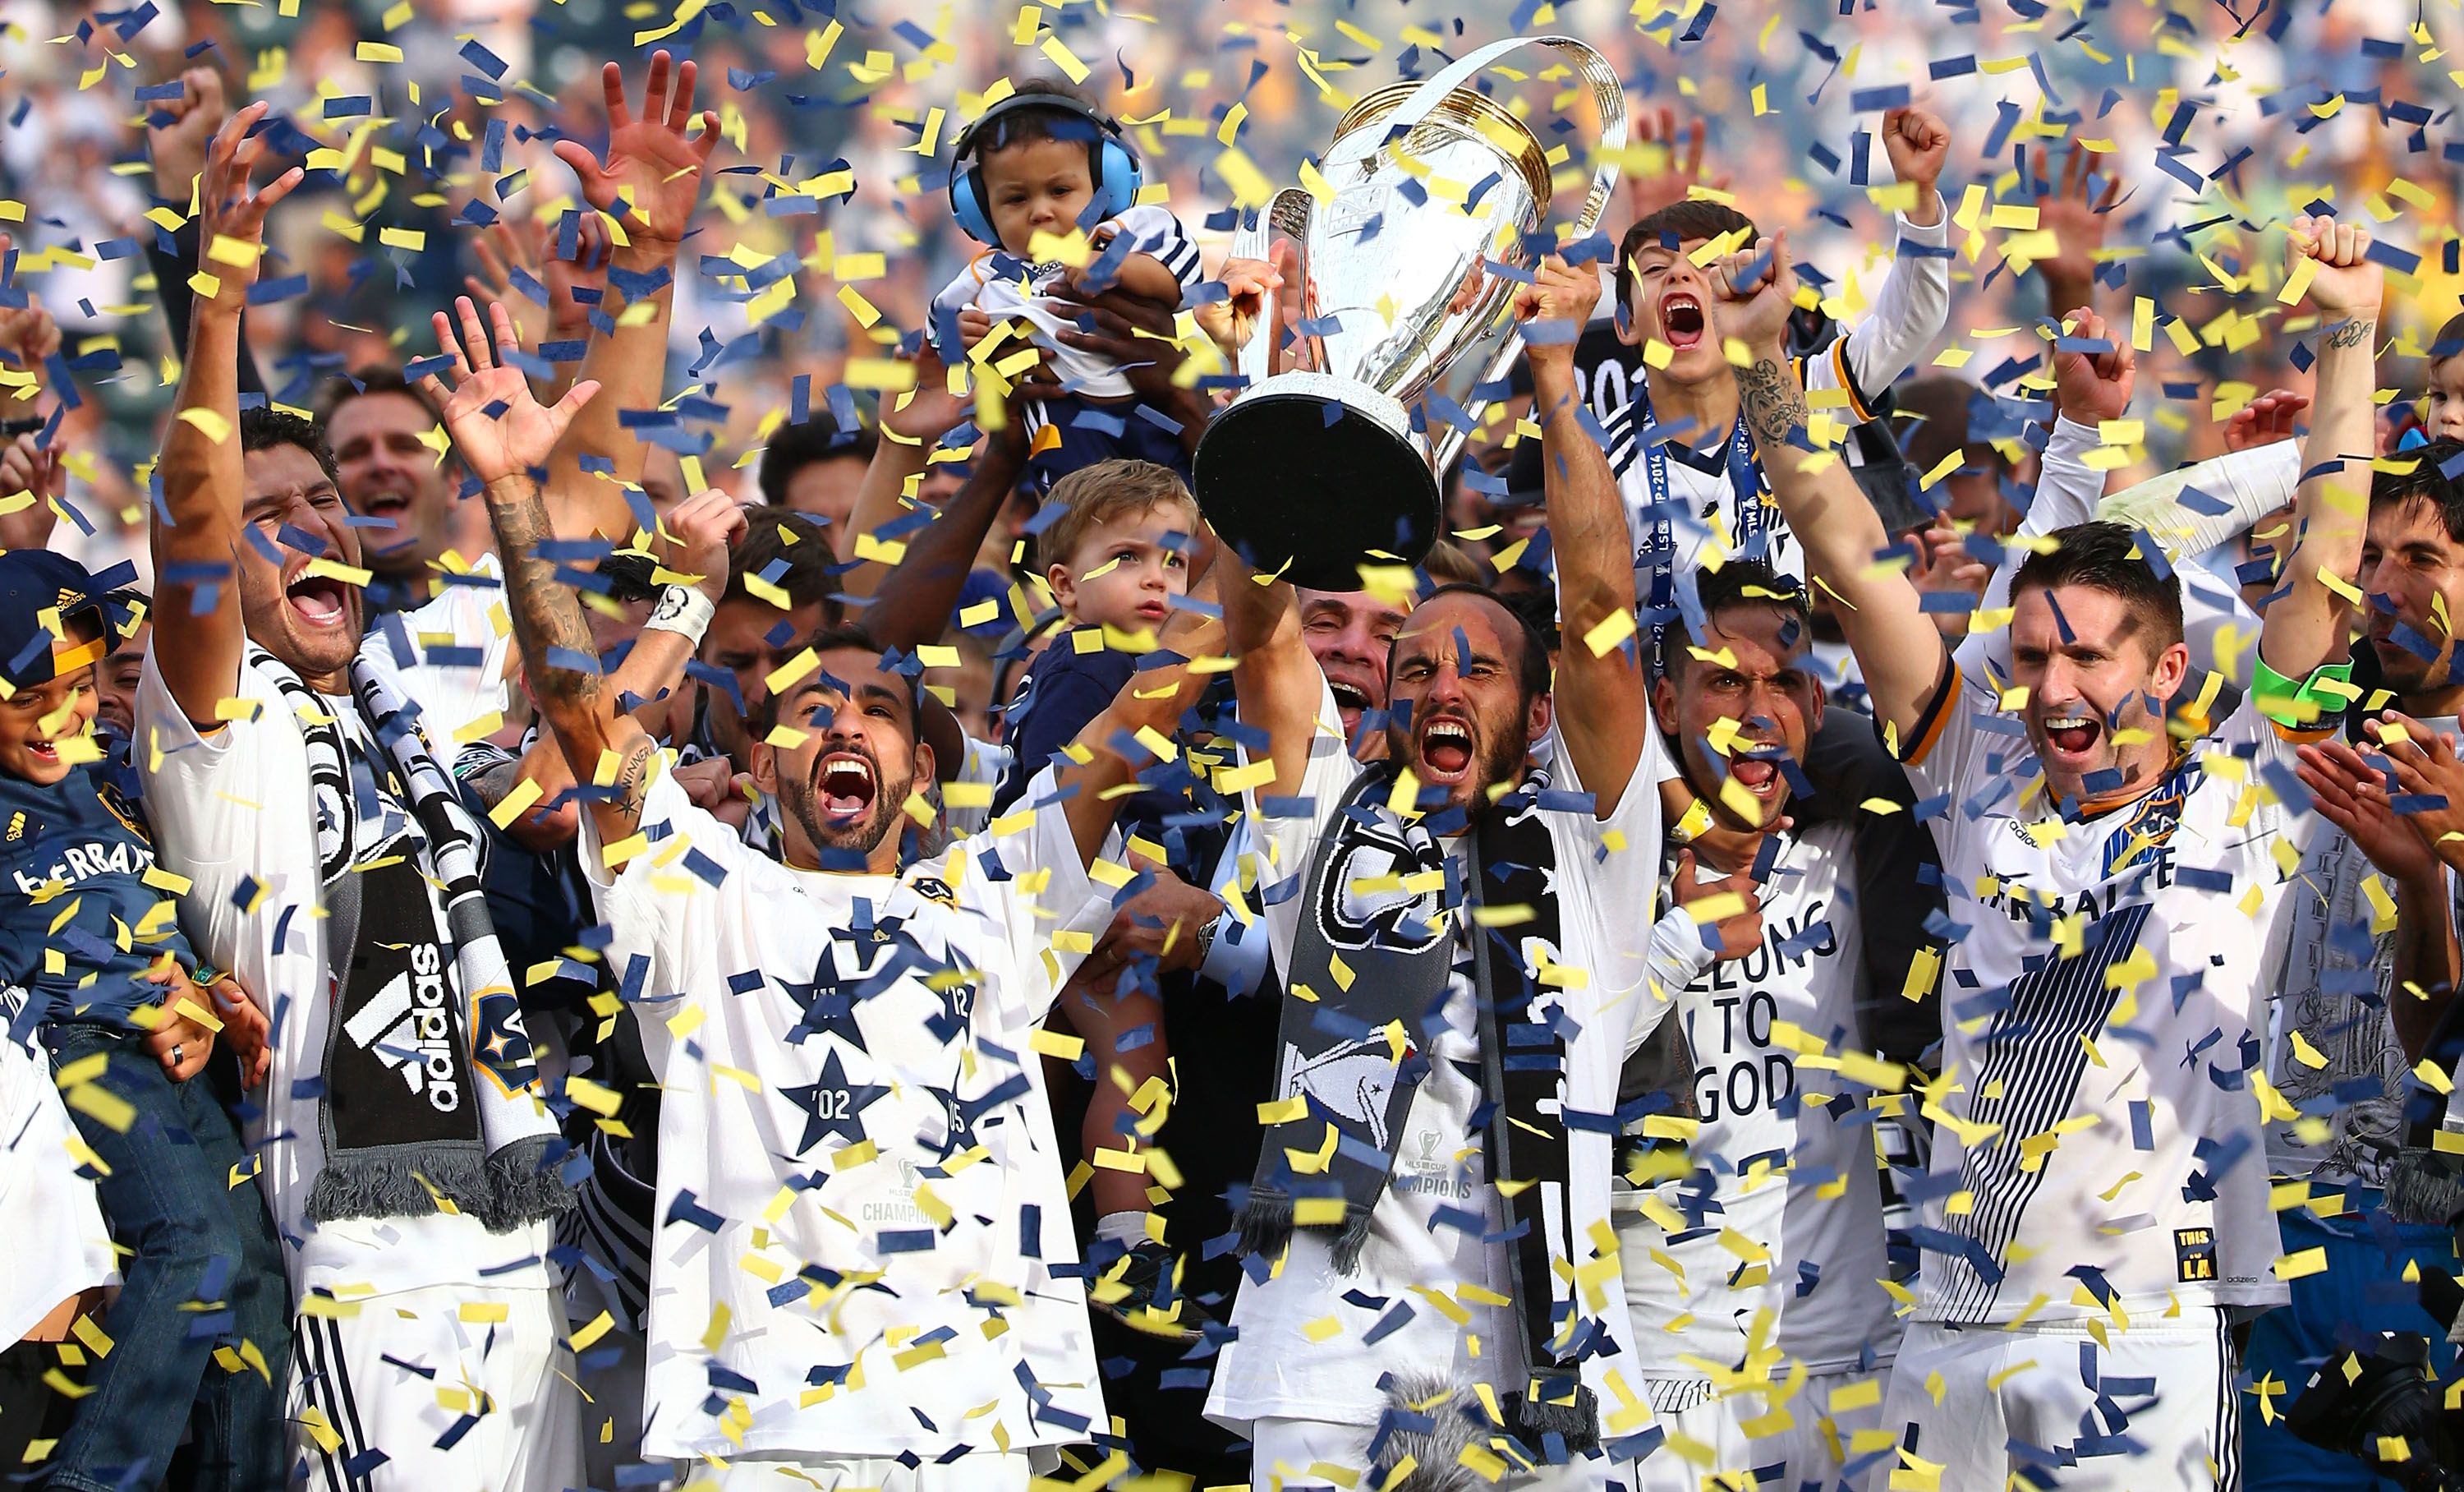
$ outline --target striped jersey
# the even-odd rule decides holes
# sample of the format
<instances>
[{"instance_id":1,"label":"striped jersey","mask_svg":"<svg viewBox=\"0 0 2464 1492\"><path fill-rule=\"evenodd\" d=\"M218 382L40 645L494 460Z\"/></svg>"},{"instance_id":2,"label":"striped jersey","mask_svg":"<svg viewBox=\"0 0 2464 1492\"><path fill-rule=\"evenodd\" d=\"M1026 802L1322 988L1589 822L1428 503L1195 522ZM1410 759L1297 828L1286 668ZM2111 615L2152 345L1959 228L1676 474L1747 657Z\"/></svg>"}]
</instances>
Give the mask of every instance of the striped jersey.
<instances>
[{"instance_id":1,"label":"striped jersey","mask_svg":"<svg viewBox=\"0 0 2464 1492\"><path fill-rule=\"evenodd\" d=\"M1924 1109L1937 1124L1931 1173L1915 1184L1923 1207L1921 1319L1961 1325L2101 1316L2115 1301L2133 1318L2186 1305L2265 1305L2284 1301L2255 1078L2262 1076L2266 923L2291 869L2277 850L2305 797L2292 776L2293 740L2246 701L2181 753L2153 790L2124 805L2072 822L2056 813L2020 721L1997 713L1991 679L1954 668L1903 756L1941 851L1951 937L1943 988L1942 1074Z\"/></svg>"}]
</instances>

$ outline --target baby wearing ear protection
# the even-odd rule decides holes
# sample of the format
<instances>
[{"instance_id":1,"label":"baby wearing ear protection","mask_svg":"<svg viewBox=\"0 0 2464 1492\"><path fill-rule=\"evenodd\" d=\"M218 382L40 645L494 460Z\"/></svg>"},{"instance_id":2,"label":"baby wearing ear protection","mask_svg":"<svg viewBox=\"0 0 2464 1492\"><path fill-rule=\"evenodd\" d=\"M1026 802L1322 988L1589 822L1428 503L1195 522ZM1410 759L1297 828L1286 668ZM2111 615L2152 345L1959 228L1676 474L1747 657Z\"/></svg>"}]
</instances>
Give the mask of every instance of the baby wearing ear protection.
<instances>
[{"instance_id":1,"label":"baby wearing ear protection","mask_svg":"<svg viewBox=\"0 0 2464 1492\"><path fill-rule=\"evenodd\" d=\"M1116 287L1146 300L1177 303L1201 278L1199 251L1168 209L1135 203L1141 171L1116 122L1060 82L1034 79L987 110L959 137L949 190L954 215L973 236L995 247L979 254L935 298L935 342L951 364L1003 321L1022 321L1064 387L1065 395L1029 406L1030 476L1042 489L1073 470L1118 457L1152 461L1189 475L1188 454L1177 423L1144 415L1129 379L1112 358L1067 345L1056 334L1074 325L1077 309L1047 298L1058 287L1089 297ZM1039 238L1063 239L1083 227L1093 257L1079 267L1033 257Z\"/></svg>"}]
</instances>

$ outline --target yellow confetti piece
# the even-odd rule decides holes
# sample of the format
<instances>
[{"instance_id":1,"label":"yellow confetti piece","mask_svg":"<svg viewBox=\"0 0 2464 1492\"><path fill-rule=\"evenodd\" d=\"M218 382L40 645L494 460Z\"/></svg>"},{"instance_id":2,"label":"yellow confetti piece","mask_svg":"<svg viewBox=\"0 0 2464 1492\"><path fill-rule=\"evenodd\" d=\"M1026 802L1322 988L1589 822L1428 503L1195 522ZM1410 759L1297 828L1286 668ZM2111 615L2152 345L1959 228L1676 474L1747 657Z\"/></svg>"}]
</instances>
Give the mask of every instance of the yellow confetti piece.
<instances>
[{"instance_id":1,"label":"yellow confetti piece","mask_svg":"<svg viewBox=\"0 0 2464 1492\"><path fill-rule=\"evenodd\" d=\"M1083 83L1089 75L1089 69L1057 35L1047 35L1039 46L1039 51L1067 77L1073 84Z\"/></svg>"}]
</instances>

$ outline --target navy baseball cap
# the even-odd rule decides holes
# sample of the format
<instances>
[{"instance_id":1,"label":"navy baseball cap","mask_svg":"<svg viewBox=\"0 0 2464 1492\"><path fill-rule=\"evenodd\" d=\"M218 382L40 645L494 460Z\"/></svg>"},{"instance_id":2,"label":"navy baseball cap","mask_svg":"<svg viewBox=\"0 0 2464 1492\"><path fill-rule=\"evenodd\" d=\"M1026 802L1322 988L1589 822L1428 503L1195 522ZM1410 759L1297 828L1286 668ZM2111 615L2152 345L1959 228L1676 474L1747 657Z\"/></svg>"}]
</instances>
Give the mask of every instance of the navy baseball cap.
<instances>
[{"instance_id":1,"label":"navy baseball cap","mask_svg":"<svg viewBox=\"0 0 2464 1492\"><path fill-rule=\"evenodd\" d=\"M121 637L113 624L109 597L115 588L133 579L133 566L123 562L99 578L69 557L48 550L27 548L0 553L0 676L12 688L34 687L55 678L59 662L77 668L107 657ZM98 642L68 658L55 658L55 648L71 618L90 613L100 635Z\"/></svg>"}]
</instances>

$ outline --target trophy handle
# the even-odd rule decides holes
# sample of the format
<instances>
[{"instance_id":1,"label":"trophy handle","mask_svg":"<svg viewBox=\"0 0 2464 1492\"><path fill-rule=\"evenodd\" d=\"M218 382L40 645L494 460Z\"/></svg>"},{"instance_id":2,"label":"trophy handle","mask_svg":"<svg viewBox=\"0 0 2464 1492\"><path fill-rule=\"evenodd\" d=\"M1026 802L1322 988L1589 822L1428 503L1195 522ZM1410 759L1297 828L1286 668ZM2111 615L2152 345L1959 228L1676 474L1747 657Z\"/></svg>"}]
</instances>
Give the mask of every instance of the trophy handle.
<instances>
[{"instance_id":1,"label":"trophy handle","mask_svg":"<svg viewBox=\"0 0 2464 1492\"><path fill-rule=\"evenodd\" d=\"M1618 176L1617 159L1626 145L1628 123L1623 85L1607 60L1590 45L1569 35L1506 38L1479 47L1423 81L1387 120L1389 141L1400 141L1428 117L1452 91L1464 85L1495 60L1526 46L1547 46L1567 55L1590 85L1602 125L1595 175L1575 225L1577 239L1595 232L1605 212Z\"/></svg>"},{"instance_id":2,"label":"trophy handle","mask_svg":"<svg viewBox=\"0 0 2464 1492\"><path fill-rule=\"evenodd\" d=\"M1275 235L1279 231L1304 243L1313 203L1308 191L1297 189L1284 189L1235 234L1228 248L1228 256L1268 261ZM1272 375L1273 353L1282 328L1282 293L1271 288L1262 291L1257 324L1238 354L1237 371L1252 389ZM1306 275L1306 265L1299 265L1300 272Z\"/></svg>"}]
</instances>

